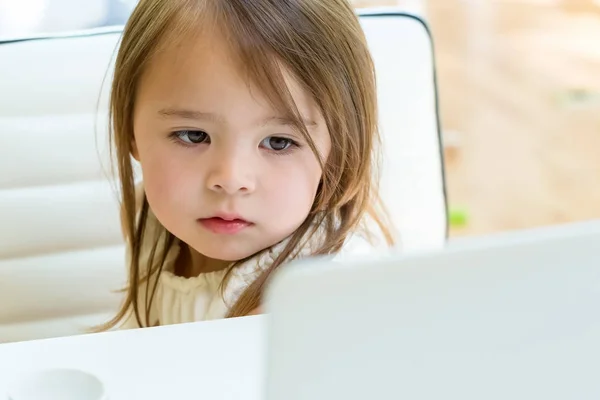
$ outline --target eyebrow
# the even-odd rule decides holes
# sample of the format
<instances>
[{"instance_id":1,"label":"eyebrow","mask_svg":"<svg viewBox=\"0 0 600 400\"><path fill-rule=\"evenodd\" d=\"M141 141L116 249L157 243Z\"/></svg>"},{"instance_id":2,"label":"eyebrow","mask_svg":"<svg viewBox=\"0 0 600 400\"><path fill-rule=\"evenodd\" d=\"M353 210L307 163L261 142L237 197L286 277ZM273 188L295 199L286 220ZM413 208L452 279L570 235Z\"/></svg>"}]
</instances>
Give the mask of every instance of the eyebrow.
<instances>
[{"instance_id":1,"label":"eyebrow","mask_svg":"<svg viewBox=\"0 0 600 400\"><path fill-rule=\"evenodd\" d=\"M186 109L166 108L158 111L158 114L163 117L169 118L173 117L192 120L216 122L217 123L225 123L225 118L217 114L213 113ZM264 119L263 121L259 122L258 126L277 125L285 125L294 126L295 124L292 119L283 117L272 116ZM319 125L316 122L308 118L302 117L302 121L306 127L315 127Z\"/></svg>"},{"instance_id":2,"label":"eyebrow","mask_svg":"<svg viewBox=\"0 0 600 400\"><path fill-rule=\"evenodd\" d=\"M215 122L224 122L223 118L218 116L217 114L183 109L166 108L158 111L159 115L167 118L172 117L194 120L199 120Z\"/></svg>"}]
</instances>

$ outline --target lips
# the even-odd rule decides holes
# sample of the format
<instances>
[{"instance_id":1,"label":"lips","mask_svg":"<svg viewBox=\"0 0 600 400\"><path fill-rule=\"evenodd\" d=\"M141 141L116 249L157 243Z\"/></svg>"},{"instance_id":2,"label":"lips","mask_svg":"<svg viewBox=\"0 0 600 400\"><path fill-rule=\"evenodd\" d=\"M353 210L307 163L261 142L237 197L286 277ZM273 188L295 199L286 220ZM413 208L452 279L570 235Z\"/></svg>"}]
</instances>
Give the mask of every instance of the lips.
<instances>
[{"instance_id":1,"label":"lips","mask_svg":"<svg viewBox=\"0 0 600 400\"><path fill-rule=\"evenodd\" d=\"M217 216L215 217L199 219L199 222L203 227L216 234L227 235L233 235L238 233L251 226L252 223L242 219L235 216Z\"/></svg>"}]
</instances>

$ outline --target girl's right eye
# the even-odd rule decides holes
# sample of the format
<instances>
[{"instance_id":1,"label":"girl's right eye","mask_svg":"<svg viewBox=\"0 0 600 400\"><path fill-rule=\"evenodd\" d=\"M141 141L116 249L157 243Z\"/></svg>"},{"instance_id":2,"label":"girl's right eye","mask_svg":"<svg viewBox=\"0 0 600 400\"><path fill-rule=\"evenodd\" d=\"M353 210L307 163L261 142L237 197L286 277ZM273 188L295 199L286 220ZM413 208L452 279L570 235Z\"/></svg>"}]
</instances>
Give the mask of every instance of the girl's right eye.
<instances>
[{"instance_id":1,"label":"girl's right eye","mask_svg":"<svg viewBox=\"0 0 600 400\"><path fill-rule=\"evenodd\" d=\"M199 144L206 142L209 138L207 133L202 131L183 130L181 131L172 132L172 136L176 139L188 145L192 145Z\"/></svg>"}]
</instances>

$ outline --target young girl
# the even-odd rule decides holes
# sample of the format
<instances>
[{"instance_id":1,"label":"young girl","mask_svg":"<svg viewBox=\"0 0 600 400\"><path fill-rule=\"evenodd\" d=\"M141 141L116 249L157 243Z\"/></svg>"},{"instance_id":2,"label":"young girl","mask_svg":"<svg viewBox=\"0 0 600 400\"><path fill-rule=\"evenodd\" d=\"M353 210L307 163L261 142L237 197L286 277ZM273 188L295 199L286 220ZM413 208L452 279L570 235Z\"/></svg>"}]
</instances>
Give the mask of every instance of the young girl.
<instances>
[{"instance_id":1,"label":"young girl","mask_svg":"<svg viewBox=\"0 0 600 400\"><path fill-rule=\"evenodd\" d=\"M297 258L321 255L355 254L374 244L373 226L392 245L389 229L382 223L374 174L378 138L374 68L359 21L346 0L140 0L124 31L117 58L111 95L111 121L122 192L122 223L128 251L129 280L125 300L119 313L103 328L152 326L247 315L259 312L261 296L269 277L283 265ZM144 183L134 183L133 157L141 167Z\"/></svg>"}]
</instances>

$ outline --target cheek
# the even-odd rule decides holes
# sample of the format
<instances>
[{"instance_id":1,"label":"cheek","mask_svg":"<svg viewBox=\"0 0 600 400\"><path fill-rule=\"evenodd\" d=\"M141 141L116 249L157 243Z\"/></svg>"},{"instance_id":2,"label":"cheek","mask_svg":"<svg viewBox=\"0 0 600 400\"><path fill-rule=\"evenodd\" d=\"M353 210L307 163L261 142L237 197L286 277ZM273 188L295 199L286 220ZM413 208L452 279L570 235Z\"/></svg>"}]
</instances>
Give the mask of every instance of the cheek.
<instances>
[{"instance_id":1,"label":"cheek","mask_svg":"<svg viewBox=\"0 0 600 400\"><path fill-rule=\"evenodd\" d=\"M281 165L276 168L271 168L268 180L267 191L273 202L279 206L283 213L296 216L303 213L302 219L306 217L314 201L316 192L321 178L321 171L318 163L310 153L307 157L302 157L286 166Z\"/></svg>"},{"instance_id":2,"label":"cheek","mask_svg":"<svg viewBox=\"0 0 600 400\"><path fill-rule=\"evenodd\" d=\"M149 202L155 212L159 213L163 209L177 209L178 203L187 198L186 189L190 187L189 176L185 173L190 170L185 167L184 160L180 157L174 157L171 152L168 146L149 143L143 140L138 143L139 160L142 170L145 191Z\"/></svg>"}]
</instances>

